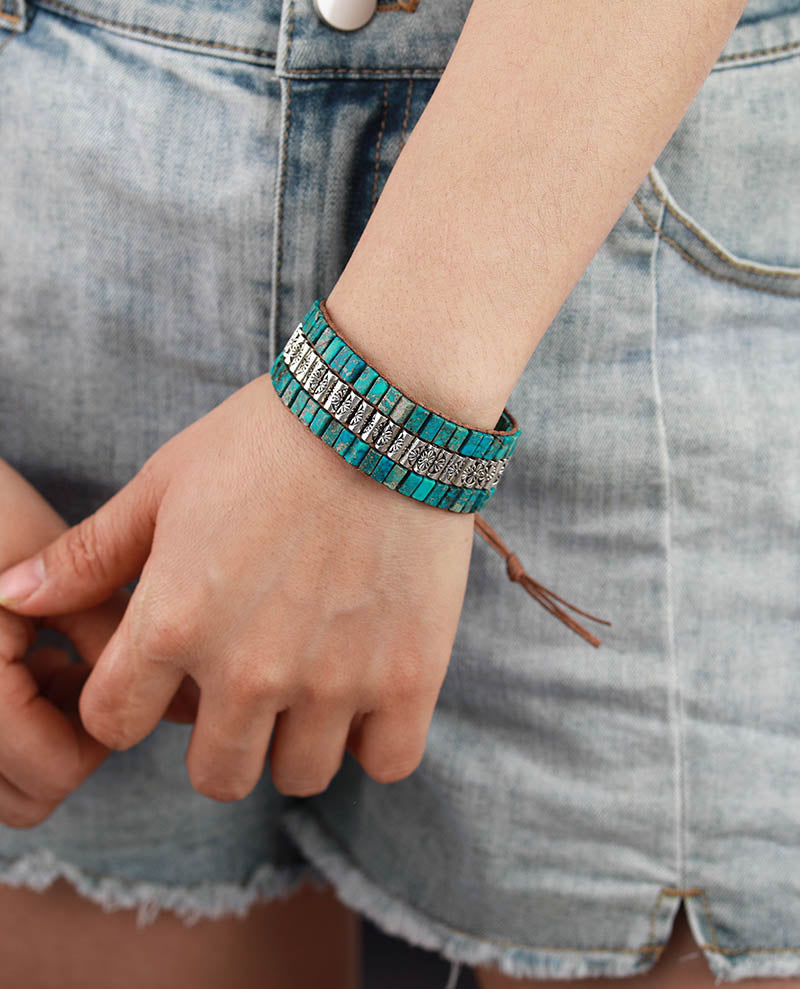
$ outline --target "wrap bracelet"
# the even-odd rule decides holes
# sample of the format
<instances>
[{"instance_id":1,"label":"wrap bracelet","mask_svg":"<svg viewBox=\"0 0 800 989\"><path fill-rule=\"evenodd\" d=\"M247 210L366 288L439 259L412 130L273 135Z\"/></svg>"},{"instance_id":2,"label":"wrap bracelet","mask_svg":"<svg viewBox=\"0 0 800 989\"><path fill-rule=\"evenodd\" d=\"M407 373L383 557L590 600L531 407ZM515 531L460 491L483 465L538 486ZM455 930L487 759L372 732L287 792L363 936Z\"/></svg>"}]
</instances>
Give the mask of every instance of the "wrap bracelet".
<instances>
[{"instance_id":1,"label":"wrap bracelet","mask_svg":"<svg viewBox=\"0 0 800 989\"><path fill-rule=\"evenodd\" d=\"M476 513L476 528L488 543L506 559L509 578L518 582L549 611L596 647L601 642L558 607L557 600L594 621L610 624L568 603L531 578L489 525L477 513L495 491L522 433L514 416L504 407L494 430L476 429L415 402L353 349L333 325L323 299L316 299L294 330L271 367L270 378L283 404L322 440L353 466L382 484L430 506L461 513Z\"/></svg>"}]
</instances>

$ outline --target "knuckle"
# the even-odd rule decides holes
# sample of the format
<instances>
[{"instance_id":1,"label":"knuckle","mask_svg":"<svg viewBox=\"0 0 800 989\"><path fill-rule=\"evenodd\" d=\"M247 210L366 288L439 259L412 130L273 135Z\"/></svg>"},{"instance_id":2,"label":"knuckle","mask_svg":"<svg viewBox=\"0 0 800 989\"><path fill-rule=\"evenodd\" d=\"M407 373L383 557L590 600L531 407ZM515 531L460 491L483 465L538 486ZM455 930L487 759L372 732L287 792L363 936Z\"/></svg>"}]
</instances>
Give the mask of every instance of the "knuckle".
<instances>
[{"instance_id":1,"label":"knuckle","mask_svg":"<svg viewBox=\"0 0 800 989\"><path fill-rule=\"evenodd\" d=\"M310 796L324 792L330 784L331 778L309 777L302 777L295 775L284 775L276 774L273 770L272 775L273 784L278 791L286 796L296 796L301 797Z\"/></svg>"},{"instance_id":2,"label":"knuckle","mask_svg":"<svg viewBox=\"0 0 800 989\"><path fill-rule=\"evenodd\" d=\"M253 787L241 779L231 776L209 775L205 770L190 770L189 774L191 783L194 789L203 795L220 802L234 802L242 799L250 793Z\"/></svg>"},{"instance_id":3,"label":"knuckle","mask_svg":"<svg viewBox=\"0 0 800 989\"><path fill-rule=\"evenodd\" d=\"M383 755L376 758L364 758L360 760L364 769L373 780L380 783L387 783L396 782L409 776L419 767L423 754L417 754L412 751L405 751L392 756Z\"/></svg>"},{"instance_id":4,"label":"knuckle","mask_svg":"<svg viewBox=\"0 0 800 989\"><path fill-rule=\"evenodd\" d=\"M156 661L167 661L190 652L190 643L194 624L192 618L174 609L167 609L162 606L156 606L149 613L142 627L141 638L141 651L145 658Z\"/></svg>"},{"instance_id":5,"label":"knuckle","mask_svg":"<svg viewBox=\"0 0 800 989\"><path fill-rule=\"evenodd\" d=\"M84 519L68 531L61 545L61 549L66 558L66 562L72 572L80 578L105 578L104 565L101 550L102 546L96 514L92 514Z\"/></svg>"}]
</instances>

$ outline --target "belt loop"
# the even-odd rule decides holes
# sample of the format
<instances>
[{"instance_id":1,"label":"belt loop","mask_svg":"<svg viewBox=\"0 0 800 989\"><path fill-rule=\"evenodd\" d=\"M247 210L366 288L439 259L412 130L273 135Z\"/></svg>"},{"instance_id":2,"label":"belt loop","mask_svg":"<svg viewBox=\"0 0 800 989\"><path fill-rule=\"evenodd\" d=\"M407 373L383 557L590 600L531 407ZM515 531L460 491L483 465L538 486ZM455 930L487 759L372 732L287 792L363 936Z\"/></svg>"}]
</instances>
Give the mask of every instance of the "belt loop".
<instances>
[{"instance_id":1,"label":"belt loop","mask_svg":"<svg viewBox=\"0 0 800 989\"><path fill-rule=\"evenodd\" d=\"M0 28L23 33L28 28L32 14L31 5L25 0L0 0Z\"/></svg>"}]
</instances>

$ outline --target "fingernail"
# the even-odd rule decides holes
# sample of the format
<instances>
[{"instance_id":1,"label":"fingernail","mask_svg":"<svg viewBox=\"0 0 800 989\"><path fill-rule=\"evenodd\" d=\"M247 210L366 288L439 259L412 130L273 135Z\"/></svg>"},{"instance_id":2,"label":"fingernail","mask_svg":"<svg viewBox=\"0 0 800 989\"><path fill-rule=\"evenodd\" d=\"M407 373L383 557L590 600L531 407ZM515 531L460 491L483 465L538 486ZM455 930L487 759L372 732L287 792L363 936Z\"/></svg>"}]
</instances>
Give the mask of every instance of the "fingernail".
<instances>
[{"instance_id":1,"label":"fingernail","mask_svg":"<svg viewBox=\"0 0 800 989\"><path fill-rule=\"evenodd\" d=\"M21 603L33 593L40 585L44 578L44 568L42 556L36 556L15 565L0 575L0 605L13 605Z\"/></svg>"}]
</instances>

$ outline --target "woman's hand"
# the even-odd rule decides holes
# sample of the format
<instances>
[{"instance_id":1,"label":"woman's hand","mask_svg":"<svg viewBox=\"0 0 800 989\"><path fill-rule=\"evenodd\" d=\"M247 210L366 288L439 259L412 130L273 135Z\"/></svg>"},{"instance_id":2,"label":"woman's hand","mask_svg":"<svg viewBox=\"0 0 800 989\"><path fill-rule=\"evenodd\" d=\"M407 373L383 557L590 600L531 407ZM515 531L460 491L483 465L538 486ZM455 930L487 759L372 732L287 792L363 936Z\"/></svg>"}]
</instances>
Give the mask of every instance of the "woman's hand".
<instances>
[{"instance_id":1,"label":"woman's hand","mask_svg":"<svg viewBox=\"0 0 800 989\"><path fill-rule=\"evenodd\" d=\"M127 749L153 730L186 674L191 674L202 692L186 759L190 780L198 791L219 800L239 799L250 793L263 771L269 744L272 782L284 794L307 795L324 790L340 766L346 747L376 781L391 782L411 774L422 758L429 725L451 653L464 596L474 534L474 517L428 507L363 475L320 440L283 405L268 375L261 375L164 444L106 504L21 565L16 576L28 579L28 597L18 594L7 606L24 615L61 614L91 607L142 572L125 614L90 674L80 698L80 715L91 734L113 749ZM9 584L0 579L0 597L10 594ZM36 590L29 583L44 574Z\"/></svg>"},{"instance_id":2,"label":"woman's hand","mask_svg":"<svg viewBox=\"0 0 800 989\"><path fill-rule=\"evenodd\" d=\"M78 698L91 668L118 625L130 596L123 588L106 601L86 610L33 621L0 607L0 822L13 827L33 827L41 822L107 758L110 750L86 732L78 716ZM4 461L0 460L0 566L5 566L53 540L68 527L39 493ZM70 639L84 663L73 663L65 649L49 646L32 649L37 625L48 625ZM197 706L191 706L191 690L185 687L170 706L170 713L176 721L192 720Z\"/></svg>"}]
</instances>

